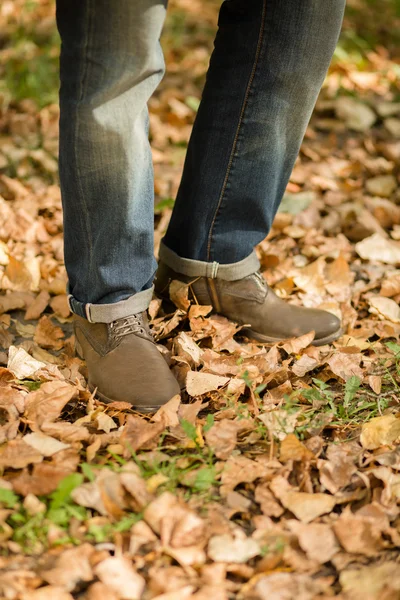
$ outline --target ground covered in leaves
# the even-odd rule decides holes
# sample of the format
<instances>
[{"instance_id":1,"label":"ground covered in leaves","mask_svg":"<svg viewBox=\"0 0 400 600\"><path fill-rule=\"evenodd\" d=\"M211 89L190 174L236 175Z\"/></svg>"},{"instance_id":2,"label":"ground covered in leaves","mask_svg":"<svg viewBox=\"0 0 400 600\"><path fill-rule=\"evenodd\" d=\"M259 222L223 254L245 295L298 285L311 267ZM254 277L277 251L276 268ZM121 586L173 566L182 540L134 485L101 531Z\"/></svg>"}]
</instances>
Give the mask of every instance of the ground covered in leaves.
<instances>
[{"instance_id":1,"label":"ground covered in leaves","mask_svg":"<svg viewBox=\"0 0 400 600\"><path fill-rule=\"evenodd\" d=\"M399 29L393 2L350 2L341 40L278 215L268 238L257 248L265 278L282 299L327 309L343 318L344 336L331 346L312 347L313 333L273 346L249 342L232 322L188 301L188 290L174 283L171 290L177 310L167 313L156 298L149 307L153 331L184 392L149 419L134 413L126 403L102 404L86 390L85 366L74 354L63 264L61 203L57 177L57 47L52 4L48 1L3 0L0 9L0 401L0 597L9 600L209 600L305 600L316 598L391 600L400 598L400 420L399 416L400 356L400 195L399 188L400 136L400 63L393 37ZM217 2L175 0L163 38L169 72L151 102L151 129L156 178L156 247L168 223L189 133L199 100L216 23Z\"/></svg>"}]
</instances>

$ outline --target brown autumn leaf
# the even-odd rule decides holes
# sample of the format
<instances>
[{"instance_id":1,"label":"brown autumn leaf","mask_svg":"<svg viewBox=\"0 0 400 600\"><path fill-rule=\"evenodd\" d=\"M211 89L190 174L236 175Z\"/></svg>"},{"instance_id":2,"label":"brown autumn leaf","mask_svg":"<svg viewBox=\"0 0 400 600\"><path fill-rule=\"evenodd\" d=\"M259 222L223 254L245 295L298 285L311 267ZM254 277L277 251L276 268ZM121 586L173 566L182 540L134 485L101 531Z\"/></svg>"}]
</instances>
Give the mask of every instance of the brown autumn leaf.
<instances>
[{"instance_id":1,"label":"brown autumn leaf","mask_svg":"<svg viewBox=\"0 0 400 600\"><path fill-rule=\"evenodd\" d=\"M287 524L292 532L297 536L299 544L302 549L306 554L309 559L321 564L329 562L332 558L340 549L335 536L330 525L321 523L310 523L306 524L291 519Z\"/></svg>"},{"instance_id":2,"label":"brown autumn leaf","mask_svg":"<svg viewBox=\"0 0 400 600\"><path fill-rule=\"evenodd\" d=\"M364 374L360 364L363 358L362 353L357 353L351 354L343 352L335 352L326 362L333 373L343 380L346 381L352 377L358 377L362 379Z\"/></svg>"},{"instance_id":3,"label":"brown autumn leaf","mask_svg":"<svg viewBox=\"0 0 400 600\"><path fill-rule=\"evenodd\" d=\"M27 592L23 592L21 596L20 595L21 600L73 600L73 596L71 594L61 587L55 586L45 586L38 589Z\"/></svg>"},{"instance_id":4,"label":"brown autumn leaf","mask_svg":"<svg viewBox=\"0 0 400 600\"><path fill-rule=\"evenodd\" d=\"M369 310L372 314L376 314L379 318L388 320L394 323L400 323L400 308L394 300L390 298L379 296L373 296L368 299L370 306Z\"/></svg>"},{"instance_id":5,"label":"brown autumn leaf","mask_svg":"<svg viewBox=\"0 0 400 600\"><path fill-rule=\"evenodd\" d=\"M304 461L311 460L315 459L315 455L302 443L298 439L295 434L289 434L282 440L280 448L280 462L286 462L289 460L300 461Z\"/></svg>"},{"instance_id":6,"label":"brown autumn leaf","mask_svg":"<svg viewBox=\"0 0 400 600\"><path fill-rule=\"evenodd\" d=\"M260 506L260 508L264 515L271 517L279 518L285 512L281 505L277 502L275 498L269 489L269 485L266 483L261 483L256 487L255 492L255 500Z\"/></svg>"},{"instance_id":7,"label":"brown autumn leaf","mask_svg":"<svg viewBox=\"0 0 400 600\"><path fill-rule=\"evenodd\" d=\"M302 492L289 492L278 500L301 521L305 523L309 523L321 515L331 512L336 503L335 497L320 493L311 494Z\"/></svg>"},{"instance_id":8,"label":"brown autumn leaf","mask_svg":"<svg viewBox=\"0 0 400 600\"><path fill-rule=\"evenodd\" d=\"M60 586L65 590L70 592L75 590L77 586L83 582L90 582L93 578L93 573L90 560L96 550L90 544L86 543L74 548L64 550L55 561L54 565L49 568L44 567L40 571L40 575L48 584L56 586Z\"/></svg>"},{"instance_id":9,"label":"brown autumn leaf","mask_svg":"<svg viewBox=\"0 0 400 600\"><path fill-rule=\"evenodd\" d=\"M71 312L68 301L68 298L66 294L61 294L54 297L50 300L50 306L54 313L58 316L64 319L68 318L71 314Z\"/></svg>"},{"instance_id":10,"label":"brown autumn leaf","mask_svg":"<svg viewBox=\"0 0 400 600\"><path fill-rule=\"evenodd\" d=\"M45 457L49 457L62 450L69 448L69 445L62 442L56 439L41 432L35 432L33 433L28 433L22 438L24 442L37 451Z\"/></svg>"},{"instance_id":11,"label":"brown autumn leaf","mask_svg":"<svg viewBox=\"0 0 400 600\"><path fill-rule=\"evenodd\" d=\"M137 600L141 597L145 587L145 580L133 567L132 562L127 558L120 556L114 556L105 559L97 564L94 568L94 572L100 581L114 592L121 598L125 600Z\"/></svg>"},{"instance_id":12,"label":"brown autumn leaf","mask_svg":"<svg viewBox=\"0 0 400 600\"><path fill-rule=\"evenodd\" d=\"M145 509L143 513L144 521L160 536L162 544L169 545L173 548L177 548L196 545L204 539L205 533L205 522L182 502L169 492L165 492L150 503Z\"/></svg>"},{"instance_id":13,"label":"brown autumn leaf","mask_svg":"<svg viewBox=\"0 0 400 600\"><path fill-rule=\"evenodd\" d=\"M50 294L46 290L42 290L37 296L34 301L30 304L25 314L25 320L35 320L39 318L42 314L46 308L49 302L50 298Z\"/></svg>"},{"instance_id":14,"label":"brown autumn leaf","mask_svg":"<svg viewBox=\"0 0 400 600\"><path fill-rule=\"evenodd\" d=\"M180 395L177 395L172 398L165 404L159 408L157 412L153 415L152 419L153 421L162 423L166 427L171 427L179 425L180 421L179 420L178 413L181 401Z\"/></svg>"},{"instance_id":15,"label":"brown autumn leaf","mask_svg":"<svg viewBox=\"0 0 400 600\"><path fill-rule=\"evenodd\" d=\"M184 332L180 332L176 337L174 341L174 353L175 357L181 358L188 362L191 367L198 367L200 364L203 351L196 343L188 334Z\"/></svg>"},{"instance_id":16,"label":"brown autumn leaf","mask_svg":"<svg viewBox=\"0 0 400 600\"><path fill-rule=\"evenodd\" d=\"M94 509L104 516L110 516L116 519L120 519L123 515L128 506L125 490L122 484L121 477L118 473L115 473L109 469L103 468L98 474L95 480L91 482L82 484L74 489L71 494L72 499L79 505Z\"/></svg>"},{"instance_id":17,"label":"brown autumn leaf","mask_svg":"<svg viewBox=\"0 0 400 600\"><path fill-rule=\"evenodd\" d=\"M43 315L40 319L35 331L34 340L38 345L44 348L48 348L56 350L62 349L63 345L64 333L62 329L54 324L49 317Z\"/></svg>"},{"instance_id":18,"label":"brown autumn leaf","mask_svg":"<svg viewBox=\"0 0 400 600\"><path fill-rule=\"evenodd\" d=\"M87 592L87 600L119 600L120 596L113 589L101 582L97 581L90 586Z\"/></svg>"},{"instance_id":19,"label":"brown autumn leaf","mask_svg":"<svg viewBox=\"0 0 400 600\"><path fill-rule=\"evenodd\" d=\"M320 474L320 479L321 483L327 490L333 494L351 484L352 477L357 471L357 467L355 463L356 458L359 456L361 449L359 445L353 447L351 443L328 447L327 454L328 460L319 459L317 464Z\"/></svg>"},{"instance_id":20,"label":"brown autumn leaf","mask_svg":"<svg viewBox=\"0 0 400 600\"><path fill-rule=\"evenodd\" d=\"M310 331L310 332L296 338L293 338L282 343L281 347L289 354L298 354L302 350L309 346L315 338L315 331Z\"/></svg>"},{"instance_id":21,"label":"brown autumn leaf","mask_svg":"<svg viewBox=\"0 0 400 600\"><path fill-rule=\"evenodd\" d=\"M31 356L21 347L10 346L9 350L7 368L14 374L17 379L23 379L32 378L40 370L46 367L45 363L35 359Z\"/></svg>"},{"instance_id":22,"label":"brown autumn leaf","mask_svg":"<svg viewBox=\"0 0 400 600\"><path fill-rule=\"evenodd\" d=\"M400 294L400 271L397 270L392 272L388 272L382 282L380 292L380 296L391 298Z\"/></svg>"},{"instance_id":23,"label":"brown autumn leaf","mask_svg":"<svg viewBox=\"0 0 400 600\"><path fill-rule=\"evenodd\" d=\"M131 451L135 452L140 449L152 449L156 447L158 442L159 437L165 428L164 421L159 421L154 423L150 423L139 417L128 415L124 429L121 436L121 443L127 447Z\"/></svg>"},{"instance_id":24,"label":"brown autumn leaf","mask_svg":"<svg viewBox=\"0 0 400 600\"><path fill-rule=\"evenodd\" d=\"M347 597L353 600L366 600L378 598L384 600L391 600L399 597L400 593L400 577L398 563L394 561L388 561L381 564L372 564L358 568L352 568L346 569L340 573L339 578L343 591Z\"/></svg>"},{"instance_id":25,"label":"brown autumn leaf","mask_svg":"<svg viewBox=\"0 0 400 600\"><path fill-rule=\"evenodd\" d=\"M10 292L0 297L0 314L6 313L17 309L21 309L25 308L26 304L26 299L20 293L16 292Z\"/></svg>"},{"instance_id":26,"label":"brown autumn leaf","mask_svg":"<svg viewBox=\"0 0 400 600\"><path fill-rule=\"evenodd\" d=\"M181 281L175 280L170 282L169 291L169 297L176 307L186 312L187 312L190 306L189 293L189 285Z\"/></svg>"},{"instance_id":27,"label":"brown autumn leaf","mask_svg":"<svg viewBox=\"0 0 400 600\"><path fill-rule=\"evenodd\" d=\"M390 264L395 265L400 264L400 244L382 237L378 232L369 237L364 239L355 245L355 249L360 257L366 260L380 261L386 264Z\"/></svg>"},{"instance_id":28,"label":"brown autumn leaf","mask_svg":"<svg viewBox=\"0 0 400 600\"><path fill-rule=\"evenodd\" d=\"M52 381L44 383L37 391L30 392L27 396L25 402L25 417L30 421L40 426L44 423L50 421L55 421L59 416L66 404L77 395L77 388L63 381Z\"/></svg>"},{"instance_id":29,"label":"brown autumn leaf","mask_svg":"<svg viewBox=\"0 0 400 600\"><path fill-rule=\"evenodd\" d=\"M291 599L302 600L310 600L318 597L326 591L327 584L302 573L278 573L280 572L260 576L255 580L253 597L259 600L287 600Z\"/></svg>"},{"instance_id":30,"label":"brown autumn leaf","mask_svg":"<svg viewBox=\"0 0 400 600\"><path fill-rule=\"evenodd\" d=\"M129 494L129 502L131 506L131 510L138 512L142 511L144 507L148 505L153 498L152 494L149 491L146 481L137 473L128 471L122 472L120 476L120 481L122 485Z\"/></svg>"},{"instance_id":31,"label":"brown autumn leaf","mask_svg":"<svg viewBox=\"0 0 400 600\"><path fill-rule=\"evenodd\" d=\"M270 469L273 470L276 465L267 466L261 462L255 461L241 455L239 456L232 456L225 462L221 476L221 481L222 485L221 490L221 495L225 495L230 491L232 491L239 483L249 483L270 473Z\"/></svg>"},{"instance_id":32,"label":"brown autumn leaf","mask_svg":"<svg viewBox=\"0 0 400 600\"><path fill-rule=\"evenodd\" d=\"M193 397L197 397L225 386L229 382L229 378L203 372L189 371L186 378L186 389L188 394Z\"/></svg>"},{"instance_id":33,"label":"brown autumn leaf","mask_svg":"<svg viewBox=\"0 0 400 600\"><path fill-rule=\"evenodd\" d=\"M241 563L244 563L258 555L261 550L257 541L245 535L240 529L237 529L233 535L225 534L212 537L209 541L207 552L208 556L216 562Z\"/></svg>"},{"instance_id":34,"label":"brown autumn leaf","mask_svg":"<svg viewBox=\"0 0 400 600\"><path fill-rule=\"evenodd\" d=\"M72 443L78 441L88 441L91 435L89 431L86 427L67 422L61 421L53 422L45 421L41 426L41 431L66 443Z\"/></svg>"},{"instance_id":35,"label":"brown autumn leaf","mask_svg":"<svg viewBox=\"0 0 400 600\"><path fill-rule=\"evenodd\" d=\"M293 365L291 369L294 374L298 377L304 377L305 374L313 370L319 366L319 361L316 359L305 354L303 354Z\"/></svg>"},{"instance_id":36,"label":"brown autumn leaf","mask_svg":"<svg viewBox=\"0 0 400 600\"><path fill-rule=\"evenodd\" d=\"M235 447L237 442L237 434L241 427L241 423L225 419L213 423L215 424L205 433L205 438L208 445L217 457L224 460L228 459Z\"/></svg>"},{"instance_id":37,"label":"brown autumn leaf","mask_svg":"<svg viewBox=\"0 0 400 600\"><path fill-rule=\"evenodd\" d=\"M22 469L28 465L41 462L43 459L43 455L37 450L26 443L21 439L15 439L17 440L12 440L0 448L0 468L6 469L4 468Z\"/></svg>"},{"instance_id":38,"label":"brown autumn leaf","mask_svg":"<svg viewBox=\"0 0 400 600\"><path fill-rule=\"evenodd\" d=\"M43 496L49 494L55 490L60 482L69 474L75 472L79 462L79 454L71 449L60 452L54 455L51 462L43 462L39 464L34 464L31 474L25 469L16 477L12 479L12 485L15 492L25 496L31 493L37 496Z\"/></svg>"},{"instance_id":39,"label":"brown autumn leaf","mask_svg":"<svg viewBox=\"0 0 400 600\"><path fill-rule=\"evenodd\" d=\"M383 446L393 444L400 436L400 419L392 414L376 417L363 424L360 440L363 447L369 450L373 450Z\"/></svg>"},{"instance_id":40,"label":"brown autumn leaf","mask_svg":"<svg viewBox=\"0 0 400 600\"><path fill-rule=\"evenodd\" d=\"M109 415L102 411L102 412L97 413L95 421L98 430L101 431L108 433L112 430L117 428L118 426L113 419Z\"/></svg>"},{"instance_id":41,"label":"brown autumn leaf","mask_svg":"<svg viewBox=\"0 0 400 600\"><path fill-rule=\"evenodd\" d=\"M287 481L281 475L274 478L270 484L270 489L283 506L289 510L301 521L308 524L318 517L331 511L336 503L335 497L322 493L313 493L300 492L293 490Z\"/></svg>"},{"instance_id":42,"label":"brown autumn leaf","mask_svg":"<svg viewBox=\"0 0 400 600\"><path fill-rule=\"evenodd\" d=\"M4 274L7 279L7 283L6 287L3 279L2 285L3 289L11 289L17 291L25 291L30 290L32 282L32 276L24 261L19 260L10 254L9 261L5 269Z\"/></svg>"},{"instance_id":43,"label":"brown autumn leaf","mask_svg":"<svg viewBox=\"0 0 400 600\"><path fill-rule=\"evenodd\" d=\"M150 544L154 544L158 542L158 538L144 520L142 520L135 523L132 527L130 531L129 553L132 555L136 554L143 546Z\"/></svg>"},{"instance_id":44,"label":"brown autumn leaf","mask_svg":"<svg viewBox=\"0 0 400 600\"><path fill-rule=\"evenodd\" d=\"M333 523L333 530L341 545L347 553L355 554L359 554L367 556L374 556L380 552L384 546L382 538L382 530L379 522L374 522L374 520L364 516L351 514L348 510L346 514L342 514L338 520Z\"/></svg>"}]
</instances>

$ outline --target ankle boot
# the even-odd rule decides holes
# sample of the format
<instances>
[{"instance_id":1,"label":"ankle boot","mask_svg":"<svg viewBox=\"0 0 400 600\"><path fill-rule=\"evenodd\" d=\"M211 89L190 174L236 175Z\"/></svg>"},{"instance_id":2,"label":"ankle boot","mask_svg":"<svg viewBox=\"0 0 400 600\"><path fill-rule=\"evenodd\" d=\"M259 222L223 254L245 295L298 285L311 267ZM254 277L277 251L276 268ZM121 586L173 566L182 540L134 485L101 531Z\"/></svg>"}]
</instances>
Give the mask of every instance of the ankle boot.
<instances>
[{"instance_id":1,"label":"ankle boot","mask_svg":"<svg viewBox=\"0 0 400 600\"><path fill-rule=\"evenodd\" d=\"M97 389L97 394L103 402L122 401L131 403L134 408L142 412L153 412L168 401L175 395L180 393L180 389L164 358L157 348L148 326L146 313L141 313L124 318L121 318L109 324L101 323L92 323L74 314L74 330L78 355L86 361L89 376L88 383L91 390Z\"/></svg>"},{"instance_id":2,"label":"ankle boot","mask_svg":"<svg viewBox=\"0 0 400 600\"><path fill-rule=\"evenodd\" d=\"M179 280L186 283L190 283L190 292L194 300L201 305L211 305L216 312L240 324L247 325L243 332L249 337L259 341L275 343L293 337L298 337L311 331L315 331L314 346L322 345L332 342L342 334L340 321L336 316L326 311L295 306L289 304L281 299L270 289L262 275L258 272L235 281L227 281L219 278L193 277L184 276L172 270L164 263L160 261L156 277L155 285L156 293L163 298L168 298L169 285L172 280Z\"/></svg>"}]
</instances>

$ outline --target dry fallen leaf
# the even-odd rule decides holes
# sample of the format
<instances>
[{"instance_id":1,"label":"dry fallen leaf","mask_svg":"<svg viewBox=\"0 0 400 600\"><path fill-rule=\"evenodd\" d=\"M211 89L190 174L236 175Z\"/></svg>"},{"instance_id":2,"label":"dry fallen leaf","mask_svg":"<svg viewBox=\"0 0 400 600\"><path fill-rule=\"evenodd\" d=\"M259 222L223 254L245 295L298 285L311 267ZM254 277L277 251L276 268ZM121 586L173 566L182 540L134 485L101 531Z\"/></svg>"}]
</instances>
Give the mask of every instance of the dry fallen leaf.
<instances>
[{"instance_id":1,"label":"dry fallen leaf","mask_svg":"<svg viewBox=\"0 0 400 600\"><path fill-rule=\"evenodd\" d=\"M42 314L46 308L49 302L50 298L50 294L46 291L42 290L37 296L34 301L28 308L25 314L25 320L35 320L39 318Z\"/></svg>"},{"instance_id":2,"label":"dry fallen leaf","mask_svg":"<svg viewBox=\"0 0 400 600\"><path fill-rule=\"evenodd\" d=\"M62 450L69 448L69 445L59 441L52 437L40 432L35 432L27 434L23 437L23 441L44 456L48 457Z\"/></svg>"},{"instance_id":3,"label":"dry fallen leaf","mask_svg":"<svg viewBox=\"0 0 400 600\"><path fill-rule=\"evenodd\" d=\"M305 334L299 337L290 339L283 343L281 347L289 354L298 354L302 350L309 346L315 338L315 331L310 332Z\"/></svg>"},{"instance_id":4,"label":"dry fallen leaf","mask_svg":"<svg viewBox=\"0 0 400 600\"><path fill-rule=\"evenodd\" d=\"M336 352L326 361L333 373L345 381L346 381L352 377L358 377L362 379L364 374L360 364L363 358L362 354L360 353L349 354L344 352Z\"/></svg>"},{"instance_id":5,"label":"dry fallen leaf","mask_svg":"<svg viewBox=\"0 0 400 600\"><path fill-rule=\"evenodd\" d=\"M105 432L108 433L112 430L117 428L118 427L114 420L108 415L104 412L99 412L96 416L97 429Z\"/></svg>"},{"instance_id":6,"label":"dry fallen leaf","mask_svg":"<svg viewBox=\"0 0 400 600\"><path fill-rule=\"evenodd\" d=\"M10 346L9 351L7 368L14 374L17 379L25 379L30 378L38 372L41 368L47 367L45 363L36 360L31 356L22 348L18 348L14 346Z\"/></svg>"},{"instance_id":7,"label":"dry fallen leaf","mask_svg":"<svg viewBox=\"0 0 400 600\"><path fill-rule=\"evenodd\" d=\"M393 300L389 298L380 296L373 296L368 299L370 306L370 312L377 315L383 319L387 319L394 323L400 323L400 308L397 303Z\"/></svg>"},{"instance_id":8,"label":"dry fallen leaf","mask_svg":"<svg viewBox=\"0 0 400 600\"><path fill-rule=\"evenodd\" d=\"M145 509L143 515L146 522L161 538L162 543L177 548L184 546L191 546L197 544L202 541L205 533L205 525L204 521L185 505L169 492L165 492L150 503Z\"/></svg>"},{"instance_id":9,"label":"dry fallen leaf","mask_svg":"<svg viewBox=\"0 0 400 600\"><path fill-rule=\"evenodd\" d=\"M44 315L40 319L35 331L34 340L38 345L44 348L48 348L58 350L62 348L63 344L64 333L62 329L54 324L49 317Z\"/></svg>"},{"instance_id":10,"label":"dry fallen leaf","mask_svg":"<svg viewBox=\"0 0 400 600\"><path fill-rule=\"evenodd\" d=\"M179 420L178 413L181 401L180 395L176 395L164 405L159 408L157 412L153 415L152 420L164 424L164 427L171 427L179 425Z\"/></svg>"},{"instance_id":11,"label":"dry fallen leaf","mask_svg":"<svg viewBox=\"0 0 400 600\"><path fill-rule=\"evenodd\" d=\"M71 494L72 499L79 505L97 510L101 515L110 516L117 519L122 517L128 505L120 475L104 467L98 474L94 482L84 483L74 489Z\"/></svg>"},{"instance_id":12,"label":"dry fallen leaf","mask_svg":"<svg viewBox=\"0 0 400 600\"><path fill-rule=\"evenodd\" d=\"M340 517L333 525L333 530L340 543L347 552L355 554L360 554L368 556L374 556L383 548L382 531L380 526L367 517L365 517L348 513L347 515L343 514Z\"/></svg>"},{"instance_id":13,"label":"dry fallen leaf","mask_svg":"<svg viewBox=\"0 0 400 600\"><path fill-rule=\"evenodd\" d=\"M340 573L340 583L344 592L349 599L356 600L376 599L389 600L400 597L400 576L398 563L393 561L389 561L382 564L372 564L355 569L346 569Z\"/></svg>"},{"instance_id":14,"label":"dry fallen leaf","mask_svg":"<svg viewBox=\"0 0 400 600\"><path fill-rule=\"evenodd\" d=\"M40 426L47 421L55 421L59 416L65 405L73 398L77 395L77 388L62 381L51 381L45 383L36 391L31 392L27 395L25 403L25 417L30 421Z\"/></svg>"},{"instance_id":15,"label":"dry fallen leaf","mask_svg":"<svg viewBox=\"0 0 400 600\"><path fill-rule=\"evenodd\" d=\"M254 539L247 537L239 530L237 530L235 535L226 534L212 537L209 541L207 553L208 553L208 557L217 562L244 563L256 556L260 553L260 549L259 545Z\"/></svg>"},{"instance_id":16,"label":"dry fallen leaf","mask_svg":"<svg viewBox=\"0 0 400 600\"><path fill-rule=\"evenodd\" d=\"M90 586L87 593L87 600L119 600L120 596L112 589L110 587L99 581L97 581Z\"/></svg>"},{"instance_id":17,"label":"dry fallen leaf","mask_svg":"<svg viewBox=\"0 0 400 600\"><path fill-rule=\"evenodd\" d=\"M21 600L73 600L73 596L71 594L61 587L55 586L45 586L35 590L24 593L20 596Z\"/></svg>"},{"instance_id":18,"label":"dry fallen leaf","mask_svg":"<svg viewBox=\"0 0 400 600\"><path fill-rule=\"evenodd\" d=\"M281 502L283 506L289 510L301 521L305 523L309 523L320 516L331 511L336 504L335 498L327 494L319 493L307 493L294 491L289 485L286 480L280 477L275 477L272 481L270 485L271 490L275 496Z\"/></svg>"},{"instance_id":19,"label":"dry fallen leaf","mask_svg":"<svg viewBox=\"0 0 400 600\"><path fill-rule=\"evenodd\" d=\"M169 296L171 300L176 306L178 308L186 312L187 312L190 306L190 300L188 299L189 291L189 285L181 281L177 280L173 280L170 284L169 289Z\"/></svg>"},{"instance_id":20,"label":"dry fallen leaf","mask_svg":"<svg viewBox=\"0 0 400 600\"><path fill-rule=\"evenodd\" d=\"M205 433L205 438L208 445L217 457L224 460L228 459L235 447L237 442L237 434L241 426L240 423L225 419L222 420L217 422Z\"/></svg>"},{"instance_id":21,"label":"dry fallen leaf","mask_svg":"<svg viewBox=\"0 0 400 600\"><path fill-rule=\"evenodd\" d=\"M355 249L360 257L366 260L379 261L388 264L396 265L400 263L400 244L389 240L377 233L369 237L362 240L355 245Z\"/></svg>"},{"instance_id":22,"label":"dry fallen leaf","mask_svg":"<svg viewBox=\"0 0 400 600\"><path fill-rule=\"evenodd\" d=\"M367 105L355 99L348 96L340 96L335 102L335 108L337 116L344 121L349 128L360 132L364 132L369 130L375 122L377 117L372 109Z\"/></svg>"},{"instance_id":23,"label":"dry fallen leaf","mask_svg":"<svg viewBox=\"0 0 400 600\"><path fill-rule=\"evenodd\" d=\"M139 417L128 415L124 430L121 436L121 443L125 445L129 450L135 452L140 449L151 449L156 447L159 438L165 427L163 420L153 423L149 423Z\"/></svg>"},{"instance_id":24,"label":"dry fallen leaf","mask_svg":"<svg viewBox=\"0 0 400 600\"><path fill-rule=\"evenodd\" d=\"M315 455L303 444L302 444L294 434L290 434L282 440L280 448L280 462L287 462L288 460L301 461L311 460L315 459Z\"/></svg>"},{"instance_id":25,"label":"dry fallen leaf","mask_svg":"<svg viewBox=\"0 0 400 600\"><path fill-rule=\"evenodd\" d=\"M186 389L188 394L193 397L200 396L208 392L213 391L225 386L230 380L229 378L202 372L189 371L186 380Z\"/></svg>"},{"instance_id":26,"label":"dry fallen leaf","mask_svg":"<svg viewBox=\"0 0 400 600\"><path fill-rule=\"evenodd\" d=\"M94 548L90 544L86 543L74 548L65 550L57 559L54 566L49 569L44 568L40 572L41 577L48 583L52 585L59 586L68 591L74 591L80 582L90 582L93 578L93 574L90 559L94 552Z\"/></svg>"},{"instance_id":27,"label":"dry fallen leaf","mask_svg":"<svg viewBox=\"0 0 400 600\"><path fill-rule=\"evenodd\" d=\"M96 565L94 571L99 580L118 595L122 600L136 600L140 599L145 587L145 580L137 572L133 567L131 562L127 558L114 556L107 558Z\"/></svg>"},{"instance_id":28,"label":"dry fallen leaf","mask_svg":"<svg viewBox=\"0 0 400 600\"><path fill-rule=\"evenodd\" d=\"M363 447L369 450L373 450L383 446L393 444L400 436L400 419L396 418L393 414L373 418L362 426L362 430L360 440Z\"/></svg>"},{"instance_id":29,"label":"dry fallen leaf","mask_svg":"<svg viewBox=\"0 0 400 600\"><path fill-rule=\"evenodd\" d=\"M329 562L332 558L340 549L335 536L330 525L315 523L306 524L292 520L287 523L291 530L297 535L300 546L310 560L313 560L321 564Z\"/></svg>"},{"instance_id":30,"label":"dry fallen leaf","mask_svg":"<svg viewBox=\"0 0 400 600\"><path fill-rule=\"evenodd\" d=\"M19 439L10 441L5 445L0 448L0 468L5 468L10 467L14 469L22 469L27 466L34 463L38 463L43 460L43 456L41 452L27 444L24 440Z\"/></svg>"}]
</instances>

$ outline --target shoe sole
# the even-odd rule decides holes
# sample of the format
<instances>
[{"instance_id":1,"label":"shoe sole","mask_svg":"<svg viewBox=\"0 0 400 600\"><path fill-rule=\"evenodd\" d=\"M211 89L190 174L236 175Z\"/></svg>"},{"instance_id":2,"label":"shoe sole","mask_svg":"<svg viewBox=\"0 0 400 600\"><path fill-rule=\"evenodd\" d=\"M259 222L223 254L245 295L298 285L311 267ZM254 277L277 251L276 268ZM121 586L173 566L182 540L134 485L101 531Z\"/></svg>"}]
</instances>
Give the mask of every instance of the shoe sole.
<instances>
[{"instance_id":1,"label":"shoe sole","mask_svg":"<svg viewBox=\"0 0 400 600\"><path fill-rule=\"evenodd\" d=\"M241 334L242 333L251 339L267 343L278 343L286 340L285 339L271 337L257 332L249 328L245 328L241 330ZM317 339L312 341L310 345L316 346L320 346L331 343L342 336L343 332L341 328L340 329L326 337Z\"/></svg>"},{"instance_id":2,"label":"shoe sole","mask_svg":"<svg viewBox=\"0 0 400 600\"><path fill-rule=\"evenodd\" d=\"M160 409L162 405L156 406L151 406L145 407L133 404L132 405L132 409L138 412L145 414L150 414L155 412ZM107 403L117 402L121 400L115 400L108 397L96 390L95 386L89 384L88 387L91 392L95 392L96 397L98 397L102 402Z\"/></svg>"}]
</instances>

